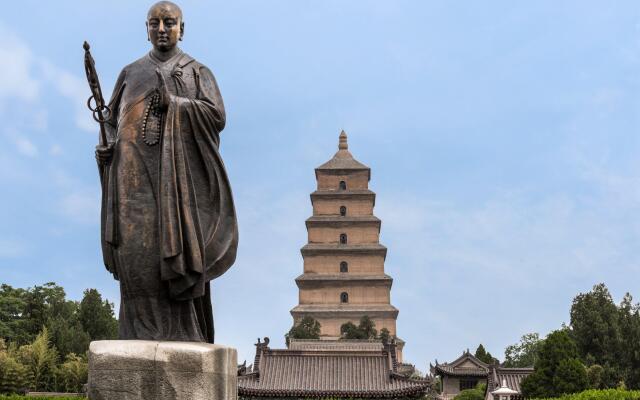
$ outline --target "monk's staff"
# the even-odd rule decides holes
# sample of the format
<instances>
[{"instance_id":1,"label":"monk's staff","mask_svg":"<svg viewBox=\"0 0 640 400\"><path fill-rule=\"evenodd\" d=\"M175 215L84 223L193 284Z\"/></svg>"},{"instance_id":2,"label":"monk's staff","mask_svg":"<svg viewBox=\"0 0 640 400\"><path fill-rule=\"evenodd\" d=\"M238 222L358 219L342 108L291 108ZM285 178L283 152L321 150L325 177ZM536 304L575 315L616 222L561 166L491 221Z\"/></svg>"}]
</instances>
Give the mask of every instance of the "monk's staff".
<instances>
[{"instance_id":1,"label":"monk's staff","mask_svg":"<svg viewBox=\"0 0 640 400\"><path fill-rule=\"evenodd\" d=\"M111 111L104 101L96 69L94 60L90 52L90 45L85 41L83 45L85 52L84 62L86 75L92 95L87 99L87 106L92 112L94 120L98 122L100 126L100 146L107 146L108 144L106 135L105 124L111 113Z\"/></svg>"}]
</instances>

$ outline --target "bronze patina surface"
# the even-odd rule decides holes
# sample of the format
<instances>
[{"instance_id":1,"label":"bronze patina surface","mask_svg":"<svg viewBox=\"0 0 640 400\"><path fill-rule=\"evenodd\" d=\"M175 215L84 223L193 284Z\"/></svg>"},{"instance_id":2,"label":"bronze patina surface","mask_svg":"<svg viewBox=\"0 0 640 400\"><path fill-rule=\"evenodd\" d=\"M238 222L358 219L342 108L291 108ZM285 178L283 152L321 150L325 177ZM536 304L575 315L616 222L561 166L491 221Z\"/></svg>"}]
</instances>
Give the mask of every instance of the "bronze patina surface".
<instances>
[{"instance_id":1,"label":"bronze patina surface","mask_svg":"<svg viewBox=\"0 0 640 400\"><path fill-rule=\"evenodd\" d=\"M220 134L225 125L225 109L212 71L176 46L185 34L181 8L170 2L162 1L152 6L147 17L148 38L154 47L149 53L125 67L120 74L108 106L110 113L105 124L107 143L97 146L96 155L101 171L103 189L101 222L103 255L106 267L120 283L121 297L119 320L119 339L161 340L213 342L214 334L209 282L228 270L235 260L238 238L236 215L230 185L219 150Z\"/></svg>"}]
</instances>

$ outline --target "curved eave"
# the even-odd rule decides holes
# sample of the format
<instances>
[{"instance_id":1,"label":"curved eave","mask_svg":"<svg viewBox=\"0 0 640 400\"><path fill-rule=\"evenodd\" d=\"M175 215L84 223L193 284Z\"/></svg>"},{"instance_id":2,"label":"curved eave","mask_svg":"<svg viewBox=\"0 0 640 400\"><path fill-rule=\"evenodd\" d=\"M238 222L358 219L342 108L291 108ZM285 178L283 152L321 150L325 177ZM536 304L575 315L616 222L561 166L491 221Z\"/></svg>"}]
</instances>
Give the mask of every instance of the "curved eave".
<instances>
[{"instance_id":1,"label":"curved eave","mask_svg":"<svg viewBox=\"0 0 640 400\"><path fill-rule=\"evenodd\" d=\"M343 274L333 274L329 275L319 274L303 274L295 279L298 288L321 287L327 287L340 286L346 284L354 286L362 286L367 285L388 287L392 288L393 279L387 275L357 275L345 273Z\"/></svg>"},{"instance_id":2,"label":"curved eave","mask_svg":"<svg viewBox=\"0 0 640 400\"><path fill-rule=\"evenodd\" d=\"M437 365L432 368L434 369L437 375L460 376L484 377L488 377L488 371L484 371L477 369L470 369L466 371L464 369L460 369L456 370L440 366L442 365Z\"/></svg>"},{"instance_id":3,"label":"curved eave","mask_svg":"<svg viewBox=\"0 0 640 400\"><path fill-rule=\"evenodd\" d=\"M364 306L355 304L333 304L321 305L301 304L289 311L294 318L297 316L312 315L320 318L324 317L331 318L338 316L345 318L358 318L363 315L367 315L371 317L390 318L397 318L400 310L389 304L384 304L373 306Z\"/></svg>"},{"instance_id":4,"label":"curved eave","mask_svg":"<svg viewBox=\"0 0 640 400\"><path fill-rule=\"evenodd\" d=\"M376 196L375 192L368 190L346 190L316 190L310 194L311 203L313 204L317 200L368 200L372 201L374 208Z\"/></svg>"},{"instance_id":5,"label":"curved eave","mask_svg":"<svg viewBox=\"0 0 640 400\"><path fill-rule=\"evenodd\" d=\"M370 181L371 177L371 172L370 168L365 166L361 167L328 167L320 166L315 169L315 173L316 179L319 179L319 174L323 173L327 175L348 175L355 172L367 172L367 180Z\"/></svg>"},{"instance_id":6,"label":"curved eave","mask_svg":"<svg viewBox=\"0 0 640 400\"><path fill-rule=\"evenodd\" d=\"M316 227L333 227L338 228L342 227L363 226L375 226L380 232L381 224L381 220L374 216L363 216L359 217L353 216L312 216L305 221L306 226L307 228Z\"/></svg>"},{"instance_id":7,"label":"curved eave","mask_svg":"<svg viewBox=\"0 0 640 400\"><path fill-rule=\"evenodd\" d=\"M351 245L331 244L320 244L310 243L301 248L301 252L302 256L325 255L333 255L337 254L346 255L367 255L374 254L383 256L386 260L387 248L380 244Z\"/></svg>"}]
</instances>

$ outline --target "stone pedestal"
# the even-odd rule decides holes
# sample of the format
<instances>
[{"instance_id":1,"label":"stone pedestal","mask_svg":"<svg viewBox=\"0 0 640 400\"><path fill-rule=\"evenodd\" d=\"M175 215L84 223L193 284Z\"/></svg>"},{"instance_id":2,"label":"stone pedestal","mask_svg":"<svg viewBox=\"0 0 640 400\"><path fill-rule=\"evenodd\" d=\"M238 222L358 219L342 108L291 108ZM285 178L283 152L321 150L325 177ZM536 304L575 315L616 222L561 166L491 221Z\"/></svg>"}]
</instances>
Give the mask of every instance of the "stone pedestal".
<instances>
[{"instance_id":1,"label":"stone pedestal","mask_svg":"<svg viewBox=\"0 0 640 400\"><path fill-rule=\"evenodd\" d=\"M95 341L90 344L88 393L91 400L237 400L237 353L235 349L214 344L186 342L169 342L126 340Z\"/></svg>"}]
</instances>

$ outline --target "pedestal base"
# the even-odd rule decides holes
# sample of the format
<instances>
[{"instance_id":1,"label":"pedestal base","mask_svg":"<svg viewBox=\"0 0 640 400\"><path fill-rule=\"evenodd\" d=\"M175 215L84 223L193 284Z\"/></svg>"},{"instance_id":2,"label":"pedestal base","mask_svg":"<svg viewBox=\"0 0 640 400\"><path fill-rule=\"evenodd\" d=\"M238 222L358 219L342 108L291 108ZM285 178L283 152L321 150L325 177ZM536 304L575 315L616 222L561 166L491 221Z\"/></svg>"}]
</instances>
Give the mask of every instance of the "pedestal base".
<instances>
[{"instance_id":1,"label":"pedestal base","mask_svg":"<svg viewBox=\"0 0 640 400\"><path fill-rule=\"evenodd\" d=\"M90 344L88 393L91 400L237 400L237 353L235 349L214 344L186 342L169 342L125 340L95 341Z\"/></svg>"}]
</instances>

